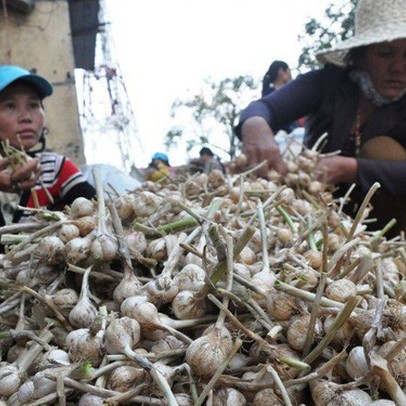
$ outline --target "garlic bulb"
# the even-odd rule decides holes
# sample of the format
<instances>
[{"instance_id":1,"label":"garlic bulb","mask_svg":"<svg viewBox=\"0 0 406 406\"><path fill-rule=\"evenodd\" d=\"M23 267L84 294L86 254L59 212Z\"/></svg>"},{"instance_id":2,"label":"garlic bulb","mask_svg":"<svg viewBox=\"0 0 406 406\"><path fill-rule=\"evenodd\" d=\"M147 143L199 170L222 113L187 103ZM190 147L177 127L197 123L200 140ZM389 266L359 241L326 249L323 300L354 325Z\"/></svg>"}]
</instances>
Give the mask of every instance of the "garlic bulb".
<instances>
[{"instance_id":1,"label":"garlic bulb","mask_svg":"<svg viewBox=\"0 0 406 406\"><path fill-rule=\"evenodd\" d=\"M372 401L371 396L366 392L362 390L358 389L354 389L341 392L339 391L327 405L328 406L339 406L343 405L354 406L361 406L370 405Z\"/></svg>"},{"instance_id":2,"label":"garlic bulb","mask_svg":"<svg viewBox=\"0 0 406 406\"><path fill-rule=\"evenodd\" d=\"M213 406L243 406L247 404L247 401L243 394L237 390L233 388L223 388L215 391L213 398Z\"/></svg>"},{"instance_id":3,"label":"garlic bulb","mask_svg":"<svg viewBox=\"0 0 406 406\"><path fill-rule=\"evenodd\" d=\"M300 316L291 322L288 328L287 333L287 339L289 344L294 350L301 351L304 349L305 342L310 320L310 315L304 315ZM318 319L315 326L315 340L318 340L322 334L323 330L321 321Z\"/></svg>"},{"instance_id":4,"label":"garlic bulb","mask_svg":"<svg viewBox=\"0 0 406 406\"><path fill-rule=\"evenodd\" d=\"M91 334L88 328L83 328L81 329L73 330L66 336L66 346L69 350L69 357L74 362L80 362L85 359L91 363L93 367L99 366L105 351L102 337L97 334L95 335Z\"/></svg>"},{"instance_id":5,"label":"garlic bulb","mask_svg":"<svg viewBox=\"0 0 406 406\"><path fill-rule=\"evenodd\" d=\"M218 328L214 326L204 335L193 341L189 346L186 353L186 361L192 369L193 373L201 377L211 377L216 371L220 364L224 361L231 350L233 344L231 334L227 328L223 327Z\"/></svg>"},{"instance_id":6,"label":"garlic bulb","mask_svg":"<svg viewBox=\"0 0 406 406\"><path fill-rule=\"evenodd\" d=\"M21 380L19 369L15 365L2 362L0 365L0 396L7 398L13 394L13 393L17 392L20 386Z\"/></svg>"},{"instance_id":7,"label":"garlic bulb","mask_svg":"<svg viewBox=\"0 0 406 406\"><path fill-rule=\"evenodd\" d=\"M86 393L81 397L79 401L78 406L103 406L105 403L105 398L101 397L88 393Z\"/></svg>"},{"instance_id":8,"label":"garlic bulb","mask_svg":"<svg viewBox=\"0 0 406 406\"><path fill-rule=\"evenodd\" d=\"M69 320L72 325L78 328L86 328L90 326L94 320L98 312L96 308L93 304L90 298L89 281L89 275L92 268L88 268L84 274L82 280L82 284L79 299L77 303L69 313Z\"/></svg>"},{"instance_id":9,"label":"garlic bulb","mask_svg":"<svg viewBox=\"0 0 406 406\"><path fill-rule=\"evenodd\" d=\"M150 380L150 376L144 369L135 367L129 365L127 366L120 366L113 371L110 376L109 381L109 385L111 389L120 392L125 392L138 385L142 383L146 382Z\"/></svg>"},{"instance_id":10,"label":"garlic bulb","mask_svg":"<svg viewBox=\"0 0 406 406\"><path fill-rule=\"evenodd\" d=\"M125 194L120 196L119 196L115 199L114 200L114 204L118 214L123 224L127 224L134 220L135 216L134 209L133 204L134 206L134 195L132 194Z\"/></svg>"},{"instance_id":11,"label":"garlic bulb","mask_svg":"<svg viewBox=\"0 0 406 406\"><path fill-rule=\"evenodd\" d=\"M137 231L133 231L131 232L126 234L125 237L125 241L127 245L129 252L130 256L138 255L143 254L146 252L148 245L147 239L143 233Z\"/></svg>"},{"instance_id":12,"label":"garlic bulb","mask_svg":"<svg viewBox=\"0 0 406 406\"><path fill-rule=\"evenodd\" d=\"M78 227L74 224L68 223L64 223L61 227L58 232L58 236L63 243L66 243L71 240L80 236L80 232Z\"/></svg>"},{"instance_id":13,"label":"garlic bulb","mask_svg":"<svg viewBox=\"0 0 406 406\"><path fill-rule=\"evenodd\" d=\"M78 237L71 240L67 242L64 248L64 253L66 262L73 264L77 264L87 260L90 256L90 251L92 243L95 237L94 232L93 232L84 237Z\"/></svg>"},{"instance_id":14,"label":"garlic bulb","mask_svg":"<svg viewBox=\"0 0 406 406\"><path fill-rule=\"evenodd\" d=\"M153 193L147 191L143 191L136 194L133 201L133 208L134 212L137 217L147 217L154 213L159 207L163 201L160 197Z\"/></svg>"},{"instance_id":15,"label":"garlic bulb","mask_svg":"<svg viewBox=\"0 0 406 406\"><path fill-rule=\"evenodd\" d=\"M293 296L281 291L272 290L269 294L266 299L267 310L270 316L271 316L277 320L289 320L292 316L298 312L298 307L295 299Z\"/></svg>"},{"instance_id":16,"label":"garlic bulb","mask_svg":"<svg viewBox=\"0 0 406 406\"><path fill-rule=\"evenodd\" d=\"M70 206L70 216L74 219L81 217L88 216L94 214L96 209L96 206L94 202L86 198L82 197L79 197L74 200Z\"/></svg>"},{"instance_id":17,"label":"garlic bulb","mask_svg":"<svg viewBox=\"0 0 406 406\"><path fill-rule=\"evenodd\" d=\"M134 349L140 340L140 326L138 322L131 318L125 316L118 319L113 319L109 324L106 330L105 337L105 348L109 354L118 354L122 353L126 354L128 350Z\"/></svg>"},{"instance_id":18,"label":"garlic bulb","mask_svg":"<svg viewBox=\"0 0 406 406\"><path fill-rule=\"evenodd\" d=\"M206 315L207 309L206 301L204 299L196 299L196 292L189 290L183 290L178 293L175 297L172 302L172 309L177 319L182 320L200 318Z\"/></svg>"},{"instance_id":19,"label":"garlic bulb","mask_svg":"<svg viewBox=\"0 0 406 406\"><path fill-rule=\"evenodd\" d=\"M52 301L55 305L65 317L69 317L68 316L70 312L77 303L79 299L79 297L75 290L70 288L65 288L59 290L51 297Z\"/></svg>"},{"instance_id":20,"label":"garlic bulb","mask_svg":"<svg viewBox=\"0 0 406 406\"><path fill-rule=\"evenodd\" d=\"M55 236L45 236L40 240L34 253L33 252L34 257L48 264L56 265L63 262L64 258L64 249L65 245L59 237Z\"/></svg>"},{"instance_id":21,"label":"garlic bulb","mask_svg":"<svg viewBox=\"0 0 406 406\"><path fill-rule=\"evenodd\" d=\"M368 375L369 369L365 355L363 346L357 346L350 350L348 357L345 362L345 369L349 376L355 379Z\"/></svg>"},{"instance_id":22,"label":"garlic bulb","mask_svg":"<svg viewBox=\"0 0 406 406\"><path fill-rule=\"evenodd\" d=\"M138 294L142 285L134 273L132 268L126 264L124 266L124 273L123 277L120 282L115 288L113 293L113 297L116 302L121 305L126 299L134 296Z\"/></svg>"},{"instance_id":23,"label":"garlic bulb","mask_svg":"<svg viewBox=\"0 0 406 406\"><path fill-rule=\"evenodd\" d=\"M284 404L275 393L272 389L268 388L266 389L260 390L255 396L252 405L255 406L283 406Z\"/></svg>"},{"instance_id":24,"label":"garlic bulb","mask_svg":"<svg viewBox=\"0 0 406 406\"><path fill-rule=\"evenodd\" d=\"M18 389L17 396L18 401L22 404L28 403L35 399L34 388L34 384L32 380L28 380L22 384Z\"/></svg>"},{"instance_id":25,"label":"garlic bulb","mask_svg":"<svg viewBox=\"0 0 406 406\"><path fill-rule=\"evenodd\" d=\"M159 308L162 304L170 303L178 293L179 289L177 284L172 278L162 274L161 275L150 281L144 286L148 295L149 300Z\"/></svg>"},{"instance_id":26,"label":"garlic bulb","mask_svg":"<svg viewBox=\"0 0 406 406\"><path fill-rule=\"evenodd\" d=\"M355 283L348 279L340 279L332 282L327 286L326 291L326 295L329 299L337 301L343 303L347 302L350 297L357 295L357 289Z\"/></svg>"},{"instance_id":27,"label":"garlic bulb","mask_svg":"<svg viewBox=\"0 0 406 406\"><path fill-rule=\"evenodd\" d=\"M205 282L206 273L200 266L190 263L182 268L174 277L174 281L178 286L179 291L185 290L198 291L202 288Z\"/></svg>"}]
</instances>

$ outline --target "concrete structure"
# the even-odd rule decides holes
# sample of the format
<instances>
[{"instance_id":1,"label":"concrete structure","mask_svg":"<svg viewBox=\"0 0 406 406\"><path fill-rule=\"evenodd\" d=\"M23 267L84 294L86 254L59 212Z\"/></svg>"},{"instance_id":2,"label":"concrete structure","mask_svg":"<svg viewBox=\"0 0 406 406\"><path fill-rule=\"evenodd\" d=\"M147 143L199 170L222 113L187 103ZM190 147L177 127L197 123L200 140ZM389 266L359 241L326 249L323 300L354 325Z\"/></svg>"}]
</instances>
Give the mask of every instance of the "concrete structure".
<instances>
[{"instance_id":1,"label":"concrete structure","mask_svg":"<svg viewBox=\"0 0 406 406\"><path fill-rule=\"evenodd\" d=\"M0 7L0 64L8 64L19 65L36 72L49 80L54 87L54 94L44 101L46 113L46 125L49 130L47 138L47 147L70 158L78 165L85 163L83 141L80 126L76 91L74 79L75 60L71 30L69 1L65 0L17 0L7 0L5 9ZM17 3L32 5L27 10L19 9ZM77 0L73 3L78 4Z\"/></svg>"}]
</instances>

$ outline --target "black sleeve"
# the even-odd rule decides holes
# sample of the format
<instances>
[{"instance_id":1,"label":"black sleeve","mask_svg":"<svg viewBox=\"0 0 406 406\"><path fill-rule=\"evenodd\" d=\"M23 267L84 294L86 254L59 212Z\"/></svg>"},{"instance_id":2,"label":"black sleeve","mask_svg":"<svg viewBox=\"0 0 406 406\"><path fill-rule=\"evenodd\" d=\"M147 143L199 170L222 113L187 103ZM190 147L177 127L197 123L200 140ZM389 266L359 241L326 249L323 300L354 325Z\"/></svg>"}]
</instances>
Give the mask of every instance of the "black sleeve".
<instances>
[{"instance_id":1,"label":"black sleeve","mask_svg":"<svg viewBox=\"0 0 406 406\"><path fill-rule=\"evenodd\" d=\"M281 88L262 98L251 103L241 112L240 116L239 123L235 129L237 135L241 140L241 127L244 121L250 117L259 116L264 118L268 123L274 132L294 121L316 110L322 98L323 88L323 83L325 79L325 69L313 71L297 76L297 78Z\"/></svg>"},{"instance_id":2,"label":"black sleeve","mask_svg":"<svg viewBox=\"0 0 406 406\"><path fill-rule=\"evenodd\" d=\"M74 200L79 197L84 197L88 199L96 198L96 191L94 187L87 182L83 182L76 185L69 190L66 194L63 199L63 205L71 205ZM57 202L53 205L48 206L48 210L61 210L60 203L61 202Z\"/></svg>"}]
</instances>

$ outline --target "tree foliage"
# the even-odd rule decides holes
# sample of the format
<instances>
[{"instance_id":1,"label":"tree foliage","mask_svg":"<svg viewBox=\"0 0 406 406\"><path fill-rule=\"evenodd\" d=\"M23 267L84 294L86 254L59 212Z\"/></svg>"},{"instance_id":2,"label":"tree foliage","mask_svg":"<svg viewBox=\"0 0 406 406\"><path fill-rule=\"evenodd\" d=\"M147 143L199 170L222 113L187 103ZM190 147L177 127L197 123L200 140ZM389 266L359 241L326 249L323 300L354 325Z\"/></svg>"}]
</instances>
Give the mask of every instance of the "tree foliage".
<instances>
[{"instance_id":1,"label":"tree foliage","mask_svg":"<svg viewBox=\"0 0 406 406\"><path fill-rule=\"evenodd\" d=\"M247 75L234 78L227 78L218 82L208 79L205 80L203 89L199 93L185 100L177 100L173 103L171 112L174 119L182 119L182 122L186 122L185 117L189 115L194 123L193 128L182 126L174 126L166 135L165 144L168 149L178 145L181 138L187 145L186 150L190 151L193 147L203 145L209 145L221 150L233 158L239 145L239 141L235 134L234 129L241 110L247 106L249 95L254 95L253 91L257 90L257 84L252 77ZM225 134L228 139L227 145L221 145L219 139L225 139Z\"/></svg>"},{"instance_id":2,"label":"tree foliage","mask_svg":"<svg viewBox=\"0 0 406 406\"><path fill-rule=\"evenodd\" d=\"M338 2L331 3L325 11L325 18L319 21L314 18L310 18L305 25L305 33L299 36L299 41L304 44L301 55L299 56L298 65L299 69L303 68L310 69L318 67L318 63L315 56L318 52L326 50L334 46L335 44L352 36L354 31L354 9L359 0L342 0Z\"/></svg>"}]
</instances>

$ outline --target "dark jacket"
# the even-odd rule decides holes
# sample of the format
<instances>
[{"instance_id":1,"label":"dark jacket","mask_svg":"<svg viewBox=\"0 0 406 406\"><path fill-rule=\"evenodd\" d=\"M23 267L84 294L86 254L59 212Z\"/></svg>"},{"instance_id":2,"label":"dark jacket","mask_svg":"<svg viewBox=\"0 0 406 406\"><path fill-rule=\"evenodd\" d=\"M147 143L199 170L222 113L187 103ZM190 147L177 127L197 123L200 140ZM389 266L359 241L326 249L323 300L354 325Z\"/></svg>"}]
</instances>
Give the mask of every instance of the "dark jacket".
<instances>
[{"instance_id":1,"label":"dark jacket","mask_svg":"<svg viewBox=\"0 0 406 406\"><path fill-rule=\"evenodd\" d=\"M241 114L239 124L235 130L239 136L241 125L247 118L254 116L261 116L267 121L275 132L285 124L293 121L306 115L306 131L304 142L306 146L311 147L322 134L328 133L327 142L322 152L345 151L342 155L355 156L355 148L351 148L350 132L355 119L360 91L357 85L351 81L348 75L348 70L329 65L324 68L301 75L277 91L257 101L252 102ZM406 197L406 162L385 161L357 158L358 166L357 185L362 194L366 193L375 182L379 182L381 187L378 193L397 197ZM362 143L376 136L386 135L394 138L406 148L406 95L399 100L377 108L362 130L361 139Z\"/></svg>"}]
</instances>

